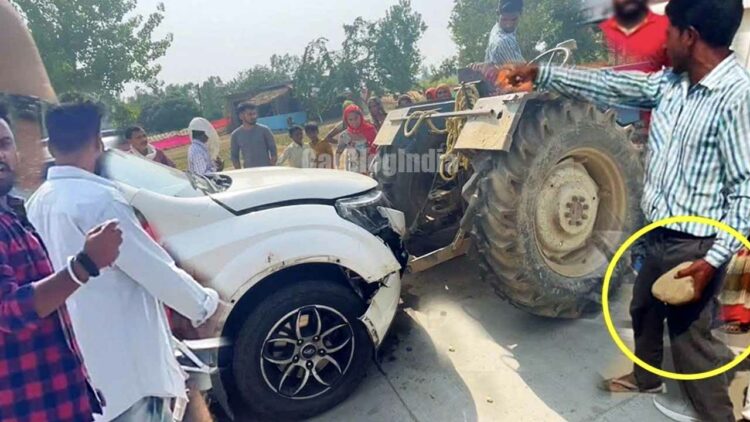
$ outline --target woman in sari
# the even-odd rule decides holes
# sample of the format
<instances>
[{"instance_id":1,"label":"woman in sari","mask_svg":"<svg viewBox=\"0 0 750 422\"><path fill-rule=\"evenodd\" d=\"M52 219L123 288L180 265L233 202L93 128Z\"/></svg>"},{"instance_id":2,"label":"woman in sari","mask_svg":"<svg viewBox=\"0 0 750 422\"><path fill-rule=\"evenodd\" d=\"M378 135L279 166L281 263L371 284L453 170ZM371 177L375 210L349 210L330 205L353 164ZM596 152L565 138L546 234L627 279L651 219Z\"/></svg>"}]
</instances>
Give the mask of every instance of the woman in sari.
<instances>
[{"instance_id":1,"label":"woman in sari","mask_svg":"<svg viewBox=\"0 0 750 422\"><path fill-rule=\"evenodd\" d=\"M337 151L337 163L342 152L346 151L346 170L362 174L368 174L369 166L377 151L377 147L374 143L377 133L376 127L365 119L361 107L351 104L344 111L344 118L347 128L340 136Z\"/></svg>"}]
</instances>

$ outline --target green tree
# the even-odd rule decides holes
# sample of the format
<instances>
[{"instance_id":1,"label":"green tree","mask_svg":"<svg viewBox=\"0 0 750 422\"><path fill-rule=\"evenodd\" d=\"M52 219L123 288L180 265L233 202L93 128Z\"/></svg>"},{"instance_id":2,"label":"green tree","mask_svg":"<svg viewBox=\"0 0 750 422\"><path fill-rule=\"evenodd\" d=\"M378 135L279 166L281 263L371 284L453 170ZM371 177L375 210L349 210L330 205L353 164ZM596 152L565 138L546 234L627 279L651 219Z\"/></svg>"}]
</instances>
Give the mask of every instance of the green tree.
<instances>
[{"instance_id":1,"label":"green tree","mask_svg":"<svg viewBox=\"0 0 750 422\"><path fill-rule=\"evenodd\" d=\"M199 96L199 103L204 117L210 120L220 119L220 118L224 117L224 107L225 97L227 93L226 88L221 79L217 76L212 76L201 84L198 92Z\"/></svg>"},{"instance_id":2,"label":"green tree","mask_svg":"<svg viewBox=\"0 0 750 422\"><path fill-rule=\"evenodd\" d=\"M200 114L197 104L188 98L182 97L171 97L145 105L140 116L140 120L147 130L153 133L162 133L186 128L191 120Z\"/></svg>"},{"instance_id":3,"label":"green tree","mask_svg":"<svg viewBox=\"0 0 750 422\"><path fill-rule=\"evenodd\" d=\"M399 2L388 9L385 17L377 22L370 30L372 49L373 68L375 72L375 78L384 90L392 92L407 92L415 86L422 61L421 53L418 47L418 42L428 28L420 14L412 9L410 0L399 0Z\"/></svg>"},{"instance_id":4,"label":"green tree","mask_svg":"<svg viewBox=\"0 0 750 422\"><path fill-rule=\"evenodd\" d=\"M132 82L153 83L161 68L154 62L165 54L172 41L171 33L158 40L153 34L164 18L165 6L160 2L156 11L147 16L132 14L138 1L134 0L14 0L15 4L25 17L39 49L54 87L59 92L90 92L102 97L114 98L121 94L126 84Z\"/></svg>"},{"instance_id":5,"label":"green tree","mask_svg":"<svg viewBox=\"0 0 750 422\"><path fill-rule=\"evenodd\" d=\"M458 47L459 52L458 59L460 65L483 62L489 34L497 19L496 9L497 11L498 0L455 0L449 23L449 27L454 41Z\"/></svg>"},{"instance_id":6,"label":"green tree","mask_svg":"<svg viewBox=\"0 0 750 422\"><path fill-rule=\"evenodd\" d=\"M576 39L579 48L575 53L576 62L582 63L598 61L606 59L605 49L603 48L601 34L594 26L583 24L585 18L580 0L531 0L526 2L524 14L519 25L519 43L525 56L529 61L539 54L535 49L536 43L543 42L550 48L568 39Z\"/></svg>"},{"instance_id":7,"label":"green tree","mask_svg":"<svg viewBox=\"0 0 750 422\"><path fill-rule=\"evenodd\" d=\"M457 76L458 68L458 56L454 56L444 59L439 66L430 68L430 72L431 82L435 82L437 81L455 77Z\"/></svg>"},{"instance_id":8,"label":"green tree","mask_svg":"<svg viewBox=\"0 0 750 422\"><path fill-rule=\"evenodd\" d=\"M538 54L535 50L536 43L543 41L550 47L568 39L574 39L578 42L577 61L582 62L601 60L604 56L599 35L595 28L583 24L584 18L580 0L526 0L518 31L519 44L525 57L530 60ZM483 62L490 31L497 21L497 0L455 0L450 20L449 27L459 50L458 65L463 66L473 63Z\"/></svg>"},{"instance_id":9,"label":"green tree","mask_svg":"<svg viewBox=\"0 0 750 422\"><path fill-rule=\"evenodd\" d=\"M336 78L339 83L340 90L348 89L352 92L358 92L364 87L372 91L382 91L382 87L378 84L374 66L374 52L372 40L375 32L375 24L364 20L361 16L350 24L343 27L345 36L341 51L337 52L335 58L336 64Z\"/></svg>"},{"instance_id":10,"label":"green tree","mask_svg":"<svg viewBox=\"0 0 750 422\"><path fill-rule=\"evenodd\" d=\"M337 99L336 72L340 69L336 66L335 55L328 50L327 44L328 40L324 38L319 38L309 43L305 50L294 76L295 95L301 100L307 111L322 120L322 115L333 107Z\"/></svg>"},{"instance_id":11,"label":"green tree","mask_svg":"<svg viewBox=\"0 0 750 422\"><path fill-rule=\"evenodd\" d=\"M273 54L270 59L270 69L276 73L286 75L287 79L291 80L294 76L301 63L300 57L294 55L286 54L281 55Z\"/></svg>"},{"instance_id":12,"label":"green tree","mask_svg":"<svg viewBox=\"0 0 750 422\"><path fill-rule=\"evenodd\" d=\"M124 128L131 125L136 124L139 120L141 113L141 109L139 104L134 102L127 102L115 100L110 108L111 108L110 117L110 121L116 128Z\"/></svg>"},{"instance_id":13,"label":"green tree","mask_svg":"<svg viewBox=\"0 0 750 422\"><path fill-rule=\"evenodd\" d=\"M278 84L289 81L289 76L281 71L272 69L271 67L262 65L256 65L255 67L242 71L233 79L227 83L226 87L229 94L249 91L253 91L266 86Z\"/></svg>"}]
</instances>

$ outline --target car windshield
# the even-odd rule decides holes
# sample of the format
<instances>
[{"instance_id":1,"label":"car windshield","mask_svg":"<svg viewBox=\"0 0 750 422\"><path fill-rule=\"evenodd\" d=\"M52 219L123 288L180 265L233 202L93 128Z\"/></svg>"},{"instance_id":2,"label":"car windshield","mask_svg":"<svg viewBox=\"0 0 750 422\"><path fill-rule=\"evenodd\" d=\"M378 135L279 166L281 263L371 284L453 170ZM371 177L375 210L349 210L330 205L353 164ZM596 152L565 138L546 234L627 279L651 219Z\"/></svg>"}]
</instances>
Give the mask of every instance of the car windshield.
<instances>
[{"instance_id":1,"label":"car windshield","mask_svg":"<svg viewBox=\"0 0 750 422\"><path fill-rule=\"evenodd\" d=\"M164 195L185 197L200 196L213 191L212 184L205 179L188 174L134 155L113 150L109 150L105 153L102 170L103 176L113 181Z\"/></svg>"}]
</instances>

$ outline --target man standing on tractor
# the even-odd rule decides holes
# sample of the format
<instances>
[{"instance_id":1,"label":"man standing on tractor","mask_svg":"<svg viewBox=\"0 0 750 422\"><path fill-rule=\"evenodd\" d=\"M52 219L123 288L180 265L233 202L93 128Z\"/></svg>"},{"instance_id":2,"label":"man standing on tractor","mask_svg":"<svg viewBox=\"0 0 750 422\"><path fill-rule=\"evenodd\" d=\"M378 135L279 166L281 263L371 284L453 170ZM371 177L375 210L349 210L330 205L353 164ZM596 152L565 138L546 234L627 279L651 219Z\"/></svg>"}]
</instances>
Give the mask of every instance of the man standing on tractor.
<instances>
[{"instance_id":1,"label":"man standing on tractor","mask_svg":"<svg viewBox=\"0 0 750 422\"><path fill-rule=\"evenodd\" d=\"M500 65L525 62L524 58L517 40L516 32L523 9L523 0L501 0L498 7L498 21L493 28L489 36L489 40L485 58L485 62Z\"/></svg>"},{"instance_id":2,"label":"man standing on tractor","mask_svg":"<svg viewBox=\"0 0 750 422\"><path fill-rule=\"evenodd\" d=\"M666 10L670 23L667 34L667 53L674 67L656 73L622 72L518 64L507 70L509 83L515 87L534 82L539 90L552 90L566 96L588 99L598 103L654 109L649 139L650 157L647 164L642 208L647 220L653 222L676 216L702 216L723 222L746 236L750 233L750 84L750 74L742 67L730 46L740 26L743 14L743 0L671 0ZM645 261L635 283L630 309L635 339L635 355L653 367L662 367L664 319L668 324L673 359L677 372L688 374L711 371L725 363L730 356L725 345L712 335L713 304L721 286L721 269L741 247L740 242L729 234L701 224L677 223L650 232L645 239ZM703 380L683 383L686 393L701 420L734 421L732 404L728 395L726 374ZM666 306L652 295L652 286L661 275L684 262L692 262L691 266L678 274L678 278L693 277L696 295L693 303L681 306ZM664 391L664 384L656 374L636 366L633 373L607 381L603 387L610 392L658 393Z\"/></svg>"},{"instance_id":3,"label":"man standing on tractor","mask_svg":"<svg viewBox=\"0 0 750 422\"><path fill-rule=\"evenodd\" d=\"M638 70L646 72L656 72L669 65L665 46L669 21L667 17L654 13L649 9L648 0L613 0L614 16L600 24L610 55L610 64L616 66L628 65L628 70Z\"/></svg>"}]
</instances>

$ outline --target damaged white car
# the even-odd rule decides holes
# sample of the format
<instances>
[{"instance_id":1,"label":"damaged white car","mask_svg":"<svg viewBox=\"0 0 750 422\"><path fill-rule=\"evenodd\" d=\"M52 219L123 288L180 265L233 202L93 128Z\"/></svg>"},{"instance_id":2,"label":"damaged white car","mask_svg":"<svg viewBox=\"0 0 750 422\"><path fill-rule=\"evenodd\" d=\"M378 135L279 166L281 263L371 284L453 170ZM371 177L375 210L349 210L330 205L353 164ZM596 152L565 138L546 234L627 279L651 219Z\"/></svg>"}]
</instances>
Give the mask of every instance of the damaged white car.
<instances>
[{"instance_id":1,"label":"damaged white car","mask_svg":"<svg viewBox=\"0 0 750 422\"><path fill-rule=\"evenodd\" d=\"M178 262L200 282L218 291L232 306L220 334L227 346L209 354L220 369L212 376L213 394L236 415L252 415L275 420L297 419L317 415L344 400L358 385L388 330L398 306L401 286L401 273L407 258L400 241L405 229L403 214L389 208L373 179L346 172L276 168L235 171L203 177L170 169L129 154L109 150L105 157L105 176L117 183L153 235ZM210 349L219 346L215 339L202 342Z\"/></svg>"}]
</instances>

